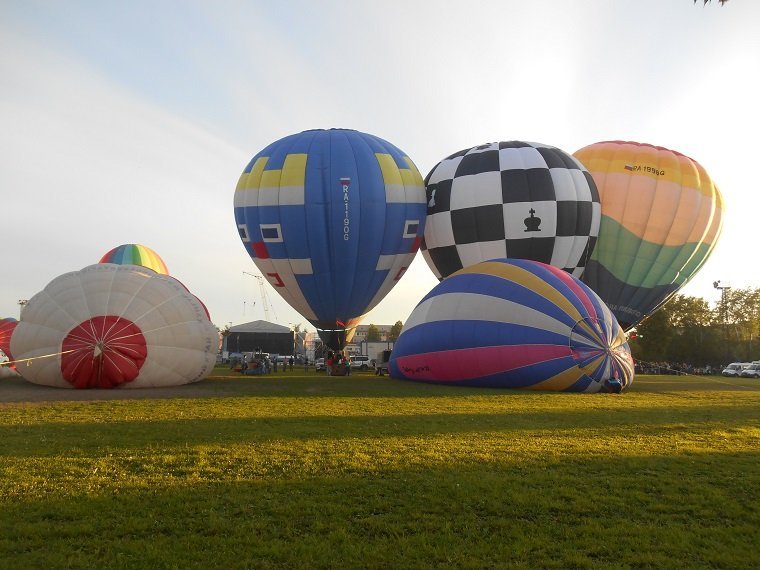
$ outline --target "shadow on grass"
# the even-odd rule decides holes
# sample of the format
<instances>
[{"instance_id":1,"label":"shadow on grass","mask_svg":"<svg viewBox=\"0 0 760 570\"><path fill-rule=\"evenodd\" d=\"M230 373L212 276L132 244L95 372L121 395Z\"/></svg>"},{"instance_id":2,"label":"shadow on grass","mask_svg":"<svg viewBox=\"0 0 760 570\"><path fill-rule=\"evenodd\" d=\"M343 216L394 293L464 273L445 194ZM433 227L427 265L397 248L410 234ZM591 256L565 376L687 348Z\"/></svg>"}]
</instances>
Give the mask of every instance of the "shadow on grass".
<instances>
[{"instance_id":1,"label":"shadow on grass","mask_svg":"<svg viewBox=\"0 0 760 570\"><path fill-rule=\"evenodd\" d=\"M635 393L665 393L682 394L690 392L760 392L760 381L696 376L642 376L640 383L635 380L630 390L623 395L562 393L490 388L477 388L405 381L365 374L356 374L350 377L333 377L296 371L263 377L251 377L215 375L197 383L175 387L157 388L102 390L74 390L35 385L18 378L0 380L0 404L122 400L218 398L243 397L367 397L381 397L396 398L419 397L435 398L457 396L511 396L526 399L560 394L567 398L622 398Z\"/></svg>"},{"instance_id":2,"label":"shadow on grass","mask_svg":"<svg viewBox=\"0 0 760 570\"><path fill-rule=\"evenodd\" d=\"M249 417L173 419L140 419L85 423L68 423L49 419L44 423L0 426L0 456L50 456L62 453L86 452L95 449L137 449L148 446L189 446L227 444L252 444L276 441L326 441L341 438L423 437L471 434L474 440L484 433L508 435L513 438L534 437L540 432L555 436L564 432L585 432L585 438L632 437L636 438L662 436L670 438L694 434L706 437L715 430L727 434L760 427L757 407L682 406L670 409L660 406L617 409L548 409L518 411L507 408L500 412L456 413L435 410L402 414L346 413L344 407L339 415L299 415L290 408L279 416L275 410L270 416L253 414Z\"/></svg>"},{"instance_id":3,"label":"shadow on grass","mask_svg":"<svg viewBox=\"0 0 760 570\"><path fill-rule=\"evenodd\" d=\"M654 468L649 458L601 458L550 464L537 457L525 464L475 464L383 471L345 476L213 483L178 482L176 487L125 489L94 496L56 496L38 500L3 501L0 517L0 559L10 568L198 568L305 567L314 568L503 567L513 565L528 568L640 567L673 568L693 567L750 568L760 566L757 529L760 524L760 477L758 453L661 458Z\"/></svg>"}]
</instances>

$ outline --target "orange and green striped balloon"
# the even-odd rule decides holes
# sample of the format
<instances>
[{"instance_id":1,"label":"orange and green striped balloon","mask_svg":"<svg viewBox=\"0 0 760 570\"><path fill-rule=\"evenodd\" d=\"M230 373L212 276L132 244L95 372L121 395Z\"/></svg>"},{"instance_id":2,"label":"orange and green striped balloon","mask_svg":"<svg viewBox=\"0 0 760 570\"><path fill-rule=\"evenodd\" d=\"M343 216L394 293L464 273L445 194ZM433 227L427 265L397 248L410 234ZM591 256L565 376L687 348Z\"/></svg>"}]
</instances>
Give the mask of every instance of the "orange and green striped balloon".
<instances>
[{"instance_id":1,"label":"orange and green striped balloon","mask_svg":"<svg viewBox=\"0 0 760 570\"><path fill-rule=\"evenodd\" d=\"M601 225L596 245L581 279L607 303L624 329L630 329L661 306L692 278L707 259L714 247L721 230L724 205L722 195L703 167L691 158L672 150L647 144L619 141L593 143L573 153L590 172L599 190L601 206Z\"/></svg>"},{"instance_id":2,"label":"orange and green striped balloon","mask_svg":"<svg viewBox=\"0 0 760 570\"><path fill-rule=\"evenodd\" d=\"M124 244L114 248L105 254L101 259L99 263L109 263L121 265L136 265L145 267L151 269L160 274L169 275L168 268L160 256L153 250L144 245L136 244Z\"/></svg>"}]
</instances>

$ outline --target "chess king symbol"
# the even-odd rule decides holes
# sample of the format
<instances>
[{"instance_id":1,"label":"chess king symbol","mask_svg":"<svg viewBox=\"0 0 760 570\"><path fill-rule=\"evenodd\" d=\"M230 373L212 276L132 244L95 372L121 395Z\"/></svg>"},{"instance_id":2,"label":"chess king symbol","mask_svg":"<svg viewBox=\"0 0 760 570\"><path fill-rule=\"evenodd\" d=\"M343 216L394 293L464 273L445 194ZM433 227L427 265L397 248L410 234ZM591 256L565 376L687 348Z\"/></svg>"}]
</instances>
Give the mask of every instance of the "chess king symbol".
<instances>
[{"instance_id":1,"label":"chess king symbol","mask_svg":"<svg viewBox=\"0 0 760 570\"><path fill-rule=\"evenodd\" d=\"M428 203L428 208L432 210L433 209L434 209L436 204L435 199L436 192L438 187L434 185L430 185L431 191L431 195L430 199Z\"/></svg>"},{"instance_id":2,"label":"chess king symbol","mask_svg":"<svg viewBox=\"0 0 760 570\"><path fill-rule=\"evenodd\" d=\"M541 218L535 217L535 211L532 207L529 211L530 217L523 219L526 227L525 232L530 232L541 231L539 227L541 223Z\"/></svg>"}]
</instances>

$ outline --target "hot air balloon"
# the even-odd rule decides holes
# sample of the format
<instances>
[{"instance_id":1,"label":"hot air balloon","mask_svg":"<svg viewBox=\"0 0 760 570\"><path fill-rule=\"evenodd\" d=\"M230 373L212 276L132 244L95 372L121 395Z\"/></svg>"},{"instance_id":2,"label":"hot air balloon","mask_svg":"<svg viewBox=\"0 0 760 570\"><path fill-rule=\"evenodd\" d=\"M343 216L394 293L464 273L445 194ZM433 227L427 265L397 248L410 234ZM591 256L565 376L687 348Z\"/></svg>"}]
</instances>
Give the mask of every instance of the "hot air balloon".
<instances>
[{"instance_id":1,"label":"hot air balloon","mask_svg":"<svg viewBox=\"0 0 760 570\"><path fill-rule=\"evenodd\" d=\"M634 375L632 358L624 333L610 311L593 291L572 275L553 266L528 260L497 259L472 265L449 276L430 291L411 313L393 349L389 366L391 375L401 379L448 384L581 392L622 391L630 385Z\"/></svg>"},{"instance_id":2,"label":"hot air balloon","mask_svg":"<svg viewBox=\"0 0 760 570\"><path fill-rule=\"evenodd\" d=\"M687 156L665 148L633 142L610 141L592 144L577 151L574 156L587 166L599 189L602 211L602 218L598 240L582 278L612 309L621 325L627 330L660 307L685 284L705 262L715 245L722 226L723 199L718 189L702 166Z\"/></svg>"},{"instance_id":3,"label":"hot air balloon","mask_svg":"<svg viewBox=\"0 0 760 570\"><path fill-rule=\"evenodd\" d=\"M10 344L11 336L18 323L17 319L11 318L2 318L0 321L0 349L10 360L14 360L10 349Z\"/></svg>"},{"instance_id":4,"label":"hot air balloon","mask_svg":"<svg viewBox=\"0 0 760 570\"><path fill-rule=\"evenodd\" d=\"M124 244L114 248L108 252L101 258L100 263L110 263L124 265L136 265L146 267L155 271L160 274L169 275L168 269L162 258L153 250L146 246L138 244Z\"/></svg>"},{"instance_id":5,"label":"hot air balloon","mask_svg":"<svg viewBox=\"0 0 760 570\"><path fill-rule=\"evenodd\" d=\"M16 368L14 364L9 364L7 360L13 361L13 357L10 351L10 341L13 331L18 323L17 319L11 318L0 319L0 378L7 378L17 376Z\"/></svg>"},{"instance_id":6,"label":"hot air balloon","mask_svg":"<svg viewBox=\"0 0 760 570\"><path fill-rule=\"evenodd\" d=\"M464 267L483 261L496 258L528 259L551 264L579 277L594 246L600 219L599 199L595 184L584 166L577 160L560 149L545 144L512 141L486 144L460 151L439 162L425 178L428 206L422 253L429 266L439 280Z\"/></svg>"},{"instance_id":7,"label":"hot air balloon","mask_svg":"<svg viewBox=\"0 0 760 570\"><path fill-rule=\"evenodd\" d=\"M33 383L59 387L92 388L137 388L179 385L199 381L210 373L215 363L218 346L218 333L201 302L174 278L138 266L101 263L59 276L29 300L11 339L11 348L23 377Z\"/></svg>"},{"instance_id":8,"label":"hot air balloon","mask_svg":"<svg viewBox=\"0 0 760 570\"><path fill-rule=\"evenodd\" d=\"M425 192L421 176L413 162L402 151L383 139L353 130L333 129L305 131L276 141L254 156L240 177L234 197L234 217L244 246L265 278L290 305L315 326L326 344L338 350L343 347L364 314L380 302L406 271L421 243L425 220Z\"/></svg>"}]
</instances>

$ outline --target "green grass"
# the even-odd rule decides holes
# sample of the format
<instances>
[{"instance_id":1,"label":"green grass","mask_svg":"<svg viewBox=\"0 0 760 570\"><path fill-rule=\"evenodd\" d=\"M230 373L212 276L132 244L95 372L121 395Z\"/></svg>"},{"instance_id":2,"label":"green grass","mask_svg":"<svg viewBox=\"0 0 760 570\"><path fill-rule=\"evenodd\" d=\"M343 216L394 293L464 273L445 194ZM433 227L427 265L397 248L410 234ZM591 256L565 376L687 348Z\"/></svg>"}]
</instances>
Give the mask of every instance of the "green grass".
<instances>
[{"instance_id":1,"label":"green grass","mask_svg":"<svg viewBox=\"0 0 760 570\"><path fill-rule=\"evenodd\" d=\"M142 391L135 400L110 391L106 400L80 401L78 391L59 401L0 404L0 568L412 568L416 567L615 568L758 568L760 559L760 381L642 375L624 395L582 395L458 388L410 383L366 375L341 378L295 372L267 378L231 376L221 367L214 377L197 385L156 392ZM61 398L62 391L42 388L35 398ZM0 384L0 395L14 387L13 381Z\"/></svg>"}]
</instances>

